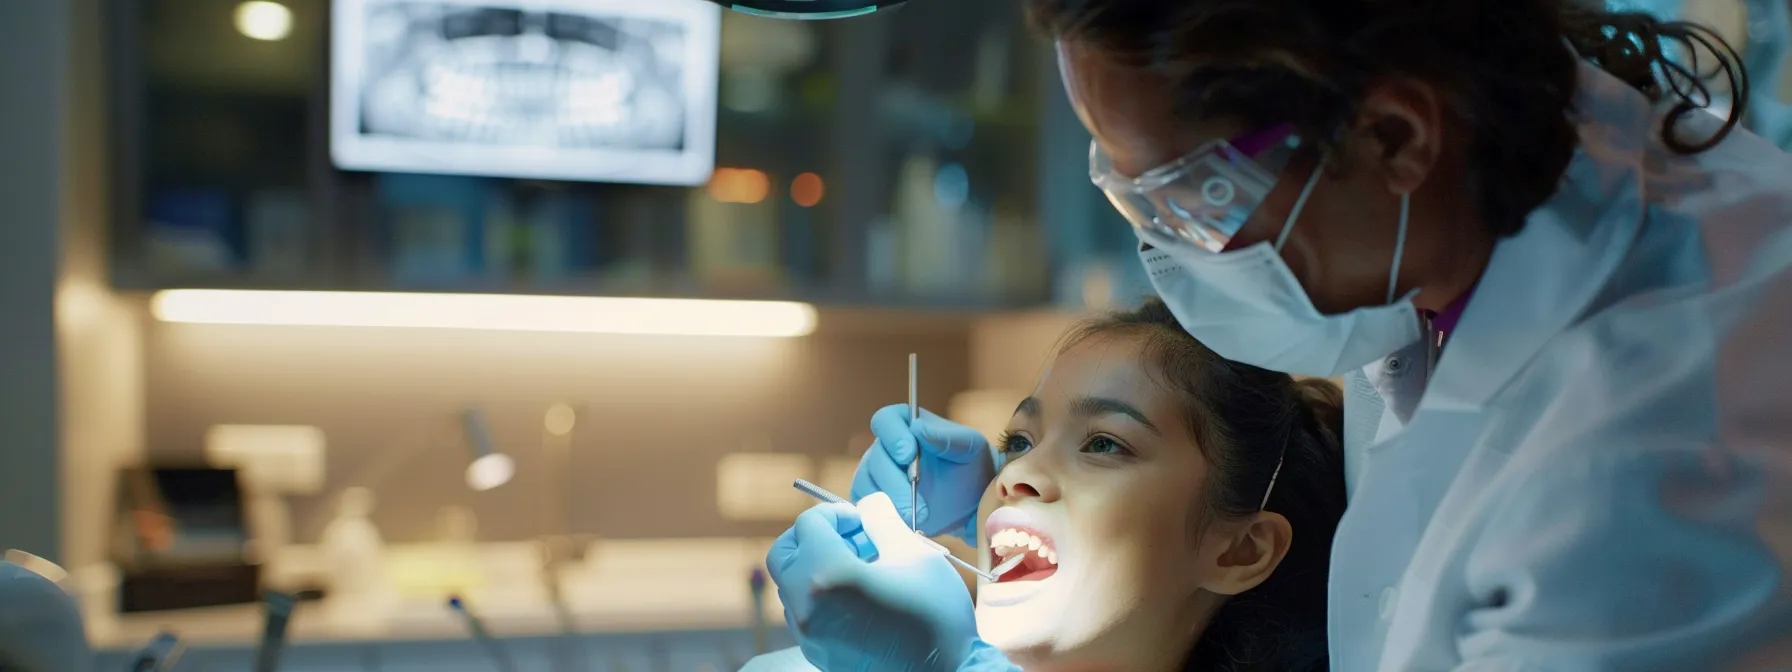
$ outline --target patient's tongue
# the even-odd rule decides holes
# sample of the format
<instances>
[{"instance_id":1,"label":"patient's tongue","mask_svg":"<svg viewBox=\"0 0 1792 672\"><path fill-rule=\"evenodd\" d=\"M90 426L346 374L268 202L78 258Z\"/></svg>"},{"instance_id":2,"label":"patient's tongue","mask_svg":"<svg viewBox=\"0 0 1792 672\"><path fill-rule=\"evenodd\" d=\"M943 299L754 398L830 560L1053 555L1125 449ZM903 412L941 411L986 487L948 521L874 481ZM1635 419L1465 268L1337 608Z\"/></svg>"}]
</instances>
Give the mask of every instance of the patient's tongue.
<instances>
[{"instance_id":1,"label":"patient's tongue","mask_svg":"<svg viewBox=\"0 0 1792 672\"><path fill-rule=\"evenodd\" d=\"M1021 563L1001 577L999 582L1033 581L1042 580L1052 575L1057 571L1058 566L1040 557L1037 553L1029 551Z\"/></svg>"}]
</instances>

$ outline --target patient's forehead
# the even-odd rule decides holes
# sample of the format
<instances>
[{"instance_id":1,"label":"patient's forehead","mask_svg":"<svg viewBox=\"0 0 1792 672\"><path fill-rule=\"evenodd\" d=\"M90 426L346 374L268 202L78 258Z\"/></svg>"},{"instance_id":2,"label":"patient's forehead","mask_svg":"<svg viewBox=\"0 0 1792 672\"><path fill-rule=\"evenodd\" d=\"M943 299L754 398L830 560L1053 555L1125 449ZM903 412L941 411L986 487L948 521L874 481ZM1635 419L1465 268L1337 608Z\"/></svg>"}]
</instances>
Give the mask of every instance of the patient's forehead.
<instances>
[{"instance_id":1,"label":"patient's forehead","mask_svg":"<svg viewBox=\"0 0 1792 672\"><path fill-rule=\"evenodd\" d=\"M1077 397L1101 397L1133 403L1149 413L1150 409L1144 407L1165 396L1165 392L1148 369L1151 364L1144 358L1146 341L1143 335L1127 333L1097 333L1067 346L1050 362L1038 382L1032 395L1048 406L1053 401L1064 402Z\"/></svg>"}]
</instances>

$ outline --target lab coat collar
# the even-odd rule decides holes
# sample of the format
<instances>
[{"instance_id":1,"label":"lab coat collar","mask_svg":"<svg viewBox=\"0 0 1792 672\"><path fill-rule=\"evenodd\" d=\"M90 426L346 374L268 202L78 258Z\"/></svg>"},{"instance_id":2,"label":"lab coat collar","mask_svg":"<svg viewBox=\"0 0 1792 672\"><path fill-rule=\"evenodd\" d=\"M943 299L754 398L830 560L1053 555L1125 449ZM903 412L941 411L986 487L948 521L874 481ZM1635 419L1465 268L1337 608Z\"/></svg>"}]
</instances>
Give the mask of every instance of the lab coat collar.
<instances>
[{"instance_id":1,"label":"lab coat collar","mask_svg":"<svg viewBox=\"0 0 1792 672\"><path fill-rule=\"evenodd\" d=\"M1500 242L1428 385L1420 408L1475 410L1484 406L1554 337L1566 329L1593 300L1626 255L1642 224L1646 205L1643 192L1644 162L1654 140L1656 110L1641 93L1594 65L1580 65L1576 108L1581 146L1569 164L1557 192L1529 216L1521 233Z\"/></svg>"}]
</instances>

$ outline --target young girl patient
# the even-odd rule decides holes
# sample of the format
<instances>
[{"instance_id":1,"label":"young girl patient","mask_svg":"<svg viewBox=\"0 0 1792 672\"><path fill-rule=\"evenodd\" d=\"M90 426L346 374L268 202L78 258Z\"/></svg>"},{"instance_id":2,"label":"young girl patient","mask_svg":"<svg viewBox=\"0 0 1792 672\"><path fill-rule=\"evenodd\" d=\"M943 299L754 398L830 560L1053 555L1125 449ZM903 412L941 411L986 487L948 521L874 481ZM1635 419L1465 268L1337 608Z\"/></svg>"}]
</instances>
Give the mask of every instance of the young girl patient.
<instances>
[{"instance_id":1,"label":"young girl patient","mask_svg":"<svg viewBox=\"0 0 1792 672\"><path fill-rule=\"evenodd\" d=\"M987 569L1017 554L1026 556L1019 566L975 591L979 635L1027 670L1226 671L1321 671L1326 669L1326 585L1331 539L1345 506L1339 389L1325 380L1303 380L1222 359L1185 333L1162 303L1153 299L1137 310L1108 315L1073 328L1029 397L1020 403L995 449L1000 470L980 506L979 563ZM755 659L742 672L812 669L793 648Z\"/></svg>"}]
</instances>

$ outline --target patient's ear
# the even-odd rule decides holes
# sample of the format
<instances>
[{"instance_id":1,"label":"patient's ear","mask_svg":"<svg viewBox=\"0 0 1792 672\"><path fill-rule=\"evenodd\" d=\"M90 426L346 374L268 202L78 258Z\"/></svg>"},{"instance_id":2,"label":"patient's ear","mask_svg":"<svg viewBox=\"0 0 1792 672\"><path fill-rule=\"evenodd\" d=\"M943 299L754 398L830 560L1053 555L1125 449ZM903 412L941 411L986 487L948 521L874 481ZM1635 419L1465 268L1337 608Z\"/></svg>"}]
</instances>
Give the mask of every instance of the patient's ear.
<instances>
[{"instance_id":1,"label":"patient's ear","mask_svg":"<svg viewBox=\"0 0 1792 672\"><path fill-rule=\"evenodd\" d=\"M1252 589L1268 578L1286 554L1292 539L1292 527L1284 516L1270 512L1259 512L1250 520L1237 527L1227 546L1216 555L1212 573L1201 587L1208 591L1223 595L1236 595Z\"/></svg>"}]
</instances>

